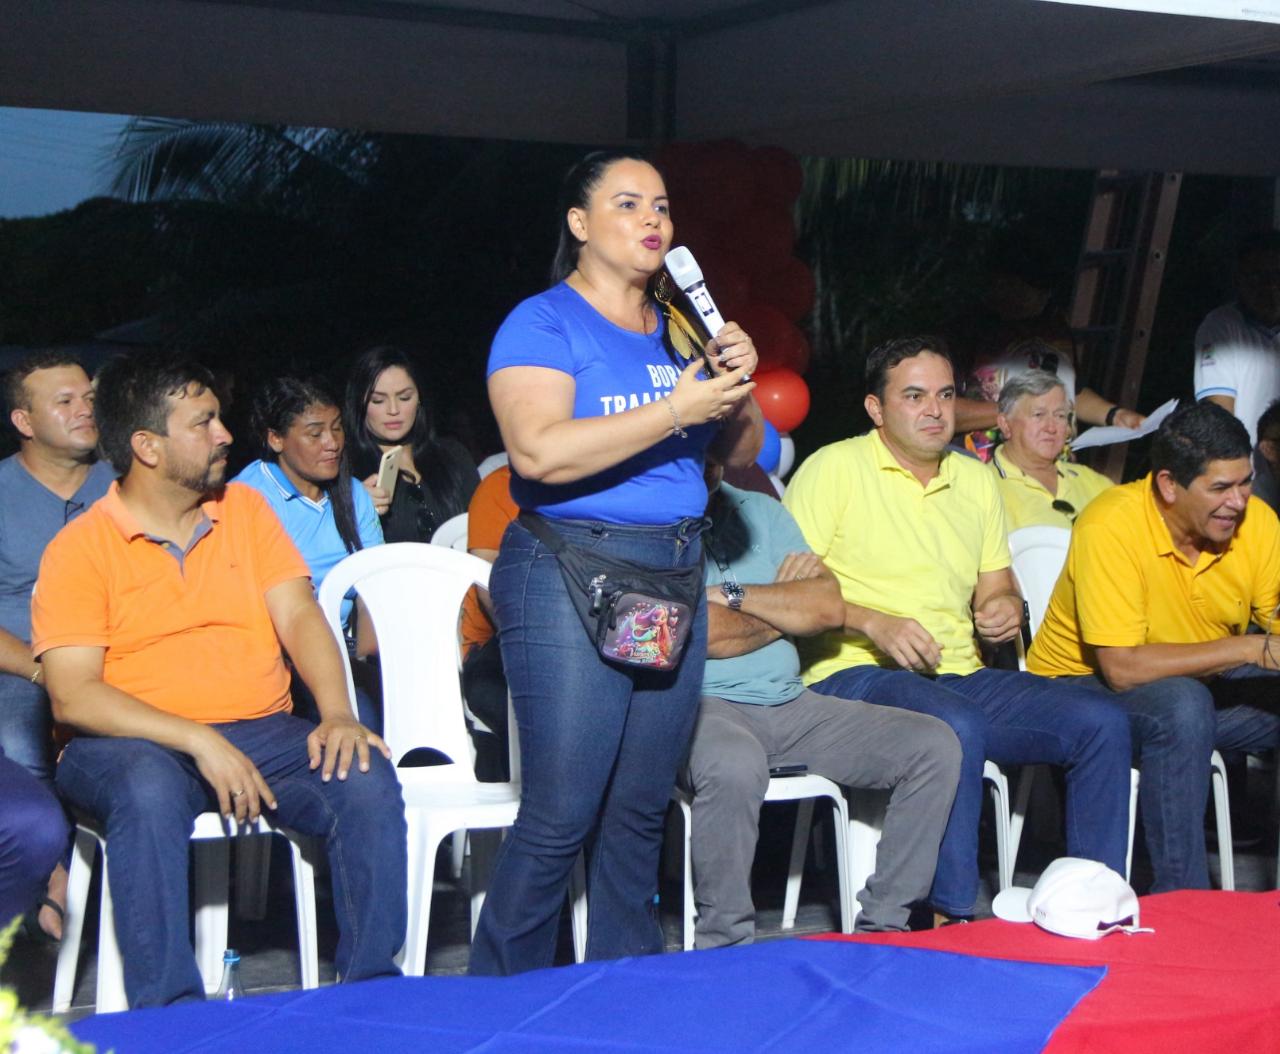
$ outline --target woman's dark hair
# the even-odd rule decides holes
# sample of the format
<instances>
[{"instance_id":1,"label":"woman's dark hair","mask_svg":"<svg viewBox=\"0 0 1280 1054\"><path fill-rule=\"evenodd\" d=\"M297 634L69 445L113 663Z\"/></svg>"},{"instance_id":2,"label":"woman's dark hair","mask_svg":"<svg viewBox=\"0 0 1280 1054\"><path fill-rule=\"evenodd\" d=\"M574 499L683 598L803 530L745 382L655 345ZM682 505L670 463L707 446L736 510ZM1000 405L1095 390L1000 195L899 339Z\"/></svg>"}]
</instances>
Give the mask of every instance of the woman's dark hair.
<instances>
[{"instance_id":1,"label":"woman's dark hair","mask_svg":"<svg viewBox=\"0 0 1280 1054\"><path fill-rule=\"evenodd\" d=\"M1220 406L1206 400L1179 408L1162 422L1153 437L1150 452L1152 476L1166 469L1179 485L1186 489L1199 476L1205 473L1210 461L1248 459L1252 453L1247 429L1234 415Z\"/></svg>"},{"instance_id":2,"label":"woman's dark hair","mask_svg":"<svg viewBox=\"0 0 1280 1054\"><path fill-rule=\"evenodd\" d=\"M567 278L576 267L581 243L569 228L567 214L571 208L587 209L592 194L601 181L607 169L615 163L624 160L636 160L652 165L649 159L640 154L623 150L602 150L589 153L570 168L563 179L557 203L559 228L558 242L550 276L553 286Z\"/></svg>"},{"instance_id":3,"label":"woman's dark hair","mask_svg":"<svg viewBox=\"0 0 1280 1054\"><path fill-rule=\"evenodd\" d=\"M438 524L465 511L478 482L476 468L460 444L439 439L435 432L430 404L414 362L404 349L391 345L379 345L366 350L357 357L347 381L344 410L351 467L358 480L377 472L382 452L378 441L367 428L367 408L378 379L385 370L398 366L408 374L418 391L419 401L417 413L404 441L411 448L416 469L420 475L424 506L434 523Z\"/></svg>"},{"instance_id":4,"label":"woman's dark hair","mask_svg":"<svg viewBox=\"0 0 1280 1054\"><path fill-rule=\"evenodd\" d=\"M254 392L250 414L250 427L261 448L264 459L277 463L279 456L269 445L268 433L272 431L283 438L296 419L312 406L340 408L340 403L332 391L319 379L284 376L269 380ZM362 549L354 508L349 454L345 444L339 460L339 472L334 480L317 483L328 497L334 512L335 525L348 553Z\"/></svg>"}]
</instances>

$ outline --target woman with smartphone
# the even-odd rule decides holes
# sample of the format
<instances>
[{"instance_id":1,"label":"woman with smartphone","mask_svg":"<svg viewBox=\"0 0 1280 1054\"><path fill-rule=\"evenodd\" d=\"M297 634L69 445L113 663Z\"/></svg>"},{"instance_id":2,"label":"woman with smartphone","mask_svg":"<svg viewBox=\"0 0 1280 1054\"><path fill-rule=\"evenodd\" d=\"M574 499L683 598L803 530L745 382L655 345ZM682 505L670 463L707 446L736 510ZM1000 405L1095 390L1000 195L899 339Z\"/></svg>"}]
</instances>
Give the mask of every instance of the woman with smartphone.
<instances>
[{"instance_id":1,"label":"woman with smartphone","mask_svg":"<svg viewBox=\"0 0 1280 1054\"><path fill-rule=\"evenodd\" d=\"M429 542L436 529L447 520L465 511L480 479L474 463L464 447L454 439L437 437L415 366L403 350L389 345L370 348L358 357L347 382L345 407L352 449L352 465L382 519L383 536L387 542L411 541Z\"/></svg>"},{"instance_id":2,"label":"woman with smartphone","mask_svg":"<svg viewBox=\"0 0 1280 1054\"><path fill-rule=\"evenodd\" d=\"M748 465L758 453L763 433L761 414L750 396L757 355L749 336L730 322L712 342L719 375L699 380L700 359L688 365L668 351L662 307L653 294L673 232L666 190L659 172L642 158L600 151L583 158L565 177L559 211L559 242L550 289L516 306L495 337L488 367L490 400L512 465L511 495L524 513L535 513L572 546L659 570L699 567L704 507L703 454L713 443L723 461ZM663 950L656 909L658 859L666 805L697 712L706 646L705 604L695 605L691 638L675 671L644 670L605 660L588 637L551 550L518 521L507 529L490 581L504 663L520 732L522 799L516 823L501 847L472 948L472 974L509 974L552 965L558 918L575 857L587 845L590 916L587 956L595 960Z\"/></svg>"}]
</instances>

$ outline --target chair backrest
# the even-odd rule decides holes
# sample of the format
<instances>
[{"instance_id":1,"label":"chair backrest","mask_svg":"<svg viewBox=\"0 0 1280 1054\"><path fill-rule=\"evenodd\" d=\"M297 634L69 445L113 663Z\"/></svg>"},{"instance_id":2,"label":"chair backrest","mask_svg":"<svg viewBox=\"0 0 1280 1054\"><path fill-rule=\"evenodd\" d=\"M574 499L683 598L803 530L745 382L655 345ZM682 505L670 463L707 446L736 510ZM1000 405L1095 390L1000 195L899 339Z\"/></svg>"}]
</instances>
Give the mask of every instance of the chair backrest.
<instances>
[{"instance_id":1,"label":"chair backrest","mask_svg":"<svg viewBox=\"0 0 1280 1054\"><path fill-rule=\"evenodd\" d=\"M453 764L403 770L422 780L473 781L469 736L464 721L459 671L458 622L462 599L472 584L487 588L491 566L482 559L441 546L405 542L372 547L348 555L327 574L319 592L319 602L334 635L342 640L341 600L353 587L369 609L377 636L383 689L384 736L397 764L414 748L436 748L453 760ZM348 695L354 706L354 688L346 646L340 648L346 670Z\"/></svg>"},{"instance_id":2,"label":"chair backrest","mask_svg":"<svg viewBox=\"0 0 1280 1054\"><path fill-rule=\"evenodd\" d=\"M477 467L478 475L482 479L500 467L508 464L509 460L507 452L505 450L489 456L482 460Z\"/></svg>"},{"instance_id":3,"label":"chair backrest","mask_svg":"<svg viewBox=\"0 0 1280 1054\"><path fill-rule=\"evenodd\" d=\"M1046 612L1052 592L1064 564L1071 537L1070 529L1052 526L1033 526L1011 531L1008 537L1015 580L1027 603L1030 615L1030 629L1033 636L1037 632Z\"/></svg>"},{"instance_id":4,"label":"chair backrest","mask_svg":"<svg viewBox=\"0 0 1280 1054\"><path fill-rule=\"evenodd\" d=\"M468 514L463 512L447 520L438 527L431 537L431 544L450 548L462 552L468 552Z\"/></svg>"}]
</instances>

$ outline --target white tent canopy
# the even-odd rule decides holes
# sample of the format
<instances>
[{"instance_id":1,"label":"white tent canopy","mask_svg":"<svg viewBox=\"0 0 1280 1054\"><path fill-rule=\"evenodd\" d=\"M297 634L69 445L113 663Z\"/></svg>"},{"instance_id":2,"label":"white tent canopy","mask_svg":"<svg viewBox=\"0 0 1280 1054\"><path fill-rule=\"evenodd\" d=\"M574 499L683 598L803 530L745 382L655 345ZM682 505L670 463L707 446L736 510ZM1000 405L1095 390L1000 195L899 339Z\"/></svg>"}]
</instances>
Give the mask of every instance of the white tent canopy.
<instances>
[{"instance_id":1,"label":"white tent canopy","mask_svg":"<svg viewBox=\"0 0 1280 1054\"><path fill-rule=\"evenodd\" d=\"M0 105L356 127L374 130L585 143L661 138L740 138L808 154L1275 175L1280 167L1280 25L1242 19L1244 5L1227 1L1122 3L1142 10L1029 0L560 0L535 3L498 0L0 0ZM1269 3L1249 4L1265 20Z\"/></svg>"}]
</instances>

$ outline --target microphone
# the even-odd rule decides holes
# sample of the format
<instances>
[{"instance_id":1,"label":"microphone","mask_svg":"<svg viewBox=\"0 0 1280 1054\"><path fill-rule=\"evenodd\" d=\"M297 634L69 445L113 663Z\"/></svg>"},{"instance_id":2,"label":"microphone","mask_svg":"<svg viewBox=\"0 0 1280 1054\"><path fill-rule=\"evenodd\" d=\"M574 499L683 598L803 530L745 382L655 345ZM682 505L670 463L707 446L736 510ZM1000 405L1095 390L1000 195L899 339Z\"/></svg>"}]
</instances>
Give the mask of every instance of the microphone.
<instances>
[{"instance_id":1,"label":"microphone","mask_svg":"<svg viewBox=\"0 0 1280 1054\"><path fill-rule=\"evenodd\" d=\"M672 277L692 303L709 335L713 338L726 323L706 287L703 273L690 250L683 245L672 249L666 254L665 263Z\"/></svg>"}]
</instances>

